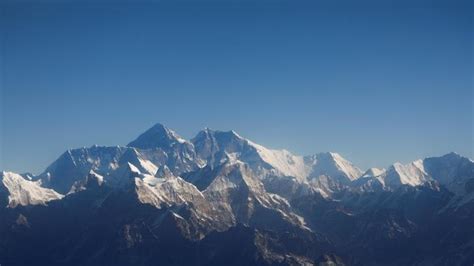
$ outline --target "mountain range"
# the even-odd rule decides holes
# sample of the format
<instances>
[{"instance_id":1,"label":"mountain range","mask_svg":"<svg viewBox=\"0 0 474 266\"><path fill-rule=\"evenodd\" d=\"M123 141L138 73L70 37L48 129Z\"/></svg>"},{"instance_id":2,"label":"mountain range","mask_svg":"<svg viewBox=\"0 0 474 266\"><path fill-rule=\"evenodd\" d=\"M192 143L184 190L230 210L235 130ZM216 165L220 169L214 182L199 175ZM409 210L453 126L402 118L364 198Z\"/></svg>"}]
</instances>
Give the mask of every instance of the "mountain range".
<instances>
[{"instance_id":1,"label":"mountain range","mask_svg":"<svg viewBox=\"0 0 474 266\"><path fill-rule=\"evenodd\" d=\"M296 155L286 150L269 149L242 137L234 131L201 130L192 140L187 140L162 124L156 124L125 146L79 148L66 151L39 175L2 172L0 186L0 265L378 265L474 265L474 161L455 153L422 159L407 164L395 163L383 169L371 168L364 171L337 153L328 152L305 156Z\"/></svg>"}]
</instances>

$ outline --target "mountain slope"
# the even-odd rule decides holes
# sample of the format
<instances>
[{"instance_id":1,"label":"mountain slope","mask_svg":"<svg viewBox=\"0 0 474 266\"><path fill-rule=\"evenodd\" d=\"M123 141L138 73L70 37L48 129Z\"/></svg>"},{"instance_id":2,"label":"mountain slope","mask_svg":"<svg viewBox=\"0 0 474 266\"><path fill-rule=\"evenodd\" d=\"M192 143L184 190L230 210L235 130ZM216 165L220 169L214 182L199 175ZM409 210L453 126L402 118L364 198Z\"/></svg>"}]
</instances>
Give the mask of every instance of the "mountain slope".
<instances>
[{"instance_id":1,"label":"mountain slope","mask_svg":"<svg viewBox=\"0 0 474 266\"><path fill-rule=\"evenodd\" d=\"M14 208L18 206L39 205L46 205L49 201L60 200L64 196L58 193L53 190L41 187L38 183L26 179L20 175L15 173L9 172L2 172L0 178L2 182L0 184L3 188L3 195L8 197L8 208Z\"/></svg>"},{"instance_id":2,"label":"mountain slope","mask_svg":"<svg viewBox=\"0 0 474 266\"><path fill-rule=\"evenodd\" d=\"M197 158L193 144L186 140L170 129L161 124L157 124L149 129L127 145L129 147L134 147L142 151L144 155L149 157L147 159L156 164L158 167L165 164L176 174L180 174L184 172L190 171L203 166L203 162ZM157 153L161 153L165 156L164 161L161 157L157 162L155 154Z\"/></svg>"},{"instance_id":3,"label":"mountain slope","mask_svg":"<svg viewBox=\"0 0 474 266\"><path fill-rule=\"evenodd\" d=\"M285 150L272 150L264 147L242 137L234 131L223 132L206 129L198 133L196 137L192 139L198 155L202 159L207 161L212 166L218 165L225 161L230 161L232 162L237 160L248 164L256 171L266 174L272 174L297 177L300 180L305 179L307 170L302 157L296 156Z\"/></svg>"},{"instance_id":4,"label":"mountain slope","mask_svg":"<svg viewBox=\"0 0 474 266\"><path fill-rule=\"evenodd\" d=\"M320 153L312 156L308 156L304 159L311 165L311 171L309 175L310 179L314 178L318 178L320 176L325 176L333 178L337 181L345 184L356 179L362 175L362 171L340 155L336 153L329 152L327 153Z\"/></svg>"}]
</instances>

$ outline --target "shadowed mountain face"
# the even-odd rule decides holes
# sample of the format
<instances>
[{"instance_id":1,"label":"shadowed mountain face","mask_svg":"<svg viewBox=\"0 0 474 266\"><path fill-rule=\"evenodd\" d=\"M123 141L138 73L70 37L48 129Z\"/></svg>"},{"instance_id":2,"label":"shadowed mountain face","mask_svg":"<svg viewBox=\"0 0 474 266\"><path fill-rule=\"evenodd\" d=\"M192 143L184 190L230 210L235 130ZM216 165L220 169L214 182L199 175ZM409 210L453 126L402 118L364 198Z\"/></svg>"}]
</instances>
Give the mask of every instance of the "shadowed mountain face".
<instances>
[{"instance_id":1,"label":"shadowed mountain face","mask_svg":"<svg viewBox=\"0 0 474 266\"><path fill-rule=\"evenodd\" d=\"M225 132L206 129L189 141L158 123L126 146L81 148L67 151L38 176L2 172L0 181L0 264L5 265L472 265L474 259L474 162L455 153L415 161L405 165L396 163L384 169L371 168L364 172L337 153L321 153L302 157L283 150L269 149L244 138L233 131Z\"/></svg>"}]
</instances>

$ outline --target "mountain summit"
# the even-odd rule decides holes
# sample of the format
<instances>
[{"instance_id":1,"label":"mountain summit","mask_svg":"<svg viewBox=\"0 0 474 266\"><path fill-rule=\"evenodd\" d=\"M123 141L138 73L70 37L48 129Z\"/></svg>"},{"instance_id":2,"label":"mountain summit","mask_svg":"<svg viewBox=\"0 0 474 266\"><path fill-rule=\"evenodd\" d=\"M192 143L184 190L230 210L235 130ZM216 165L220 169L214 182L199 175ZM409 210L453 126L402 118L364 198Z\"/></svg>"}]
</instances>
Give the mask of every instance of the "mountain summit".
<instances>
[{"instance_id":1,"label":"mountain summit","mask_svg":"<svg viewBox=\"0 0 474 266\"><path fill-rule=\"evenodd\" d=\"M161 124L157 123L152 127L139 136L138 138L128 144L127 146L142 149L149 149L156 148L171 149L174 145L186 143L186 140L181 137L172 130Z\"/></svg>"}]
</instances>

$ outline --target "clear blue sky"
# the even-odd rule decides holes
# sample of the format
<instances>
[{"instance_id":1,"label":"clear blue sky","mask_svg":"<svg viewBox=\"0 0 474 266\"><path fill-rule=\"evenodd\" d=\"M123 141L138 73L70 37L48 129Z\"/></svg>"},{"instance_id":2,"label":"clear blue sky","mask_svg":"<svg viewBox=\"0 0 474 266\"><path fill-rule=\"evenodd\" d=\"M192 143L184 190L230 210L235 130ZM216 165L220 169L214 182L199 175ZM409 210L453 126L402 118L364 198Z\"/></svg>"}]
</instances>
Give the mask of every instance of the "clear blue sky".
<instances>
[{"instance_id":1,"label":"clear blue sky","mask_svg":"<svg viewBox=\"0 0 474 266\"><path fill-rule=\"evenodd\" d=\"M245 137L270 148L285 148L298 154L310 154L322 151L337 151L363 168L371 166L386 166L396 161L406 162L421 157L454 151L473 158L473 7L471 1L376 1L353 4L341 1L319 1L315 4L299 1L161 1L137 4L114 4L72 1L64 5L46 1L35 5L6 0L1 5L1 152L0 169L38 173L68 148L94 145L124 145L155 123L160 121L188 139L205 127L224 130L234 129Z\"/></svg>"}]
</instances>

